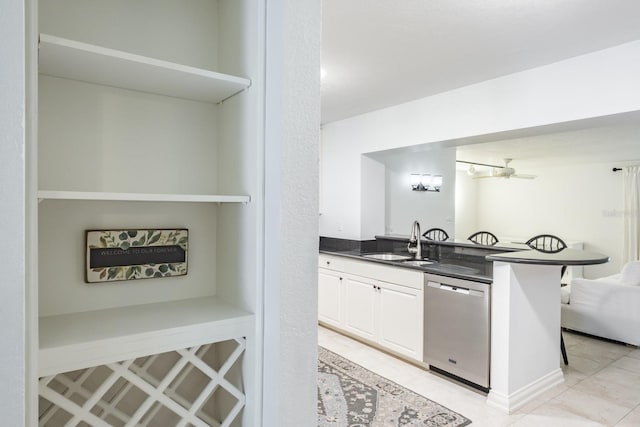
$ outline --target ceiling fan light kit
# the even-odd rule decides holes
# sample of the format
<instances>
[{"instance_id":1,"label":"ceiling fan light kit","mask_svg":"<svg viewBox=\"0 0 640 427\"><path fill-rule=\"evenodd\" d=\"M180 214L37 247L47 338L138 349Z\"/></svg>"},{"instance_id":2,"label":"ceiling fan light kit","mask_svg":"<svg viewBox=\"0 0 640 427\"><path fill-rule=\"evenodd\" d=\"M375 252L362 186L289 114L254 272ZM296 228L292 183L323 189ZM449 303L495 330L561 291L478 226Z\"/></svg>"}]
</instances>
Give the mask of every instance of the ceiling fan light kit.
<instances>
[{"instance_id":1,"label":"ceiling fan light kit","mask_svg":"<svg viewBox=\"0 0 640 427\"><path fill-rule=\"evenodd\" d=\"M509 163L513 160L510 158L504 158L504 166L500 166L488 164L458 160L456 162L461 163L470 164L469 168L467 172L473 179L488 178L503 178L507 179L511 178L530 179L536 178L536 175L524 174L517 174L514 168L509 167ZM482 166L492 168L487 172L477 171L476 166Z\"/></svg>"}]
</instances>

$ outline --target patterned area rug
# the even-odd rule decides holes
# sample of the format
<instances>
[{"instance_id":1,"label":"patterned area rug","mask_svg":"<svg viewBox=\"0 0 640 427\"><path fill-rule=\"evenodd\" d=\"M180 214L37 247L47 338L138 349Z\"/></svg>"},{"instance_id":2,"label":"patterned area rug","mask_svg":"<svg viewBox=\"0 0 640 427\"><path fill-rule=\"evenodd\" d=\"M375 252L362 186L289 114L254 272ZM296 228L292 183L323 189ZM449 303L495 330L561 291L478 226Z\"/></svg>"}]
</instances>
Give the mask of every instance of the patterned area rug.
<instances>
[{"instance_id":1,"label":"patterned area rug","mask_svg":"<svg viewBox=\"0 0 640 427\"><path fill-rule=\"evenodd\" d=\"M459 427L471 424L470 420L451 410L392 382L326 349L319 347L318 374L318 427L385 427L389 426L400 427L420 426L425 427Z\"/></svg>"}]
</instances>

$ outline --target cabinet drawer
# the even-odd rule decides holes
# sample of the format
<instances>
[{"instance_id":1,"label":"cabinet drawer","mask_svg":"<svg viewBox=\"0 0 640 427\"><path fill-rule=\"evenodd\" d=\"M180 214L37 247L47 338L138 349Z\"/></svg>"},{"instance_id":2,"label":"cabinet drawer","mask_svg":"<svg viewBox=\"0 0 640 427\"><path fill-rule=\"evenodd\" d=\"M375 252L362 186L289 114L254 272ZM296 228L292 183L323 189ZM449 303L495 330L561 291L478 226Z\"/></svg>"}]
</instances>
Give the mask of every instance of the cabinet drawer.
<instances>
[{"instance_id":1,"label":"cabinet drawer","mask_svg":"<svg viewBox=\"0 0 640 427\"><path fill-rule=\"evenodd\" d=\"M344 271L351 274L405 286L417 289L423 289L423 272L415 270L379 264L374 262L353 260L349 259L344 261Z\"/></svg>"},{"instance_id":2,"label":"cabinet drawer","mask_svg":"<svg viewBox=\"0 0 640 427\"><path fill-rule=\"evenodd\" d=\"M332 270L340 271L344 271L344 261L342 258L323 254L320 254L318 260L318 265L320 268L324 268Z\"/></svg>"}]
</instances>

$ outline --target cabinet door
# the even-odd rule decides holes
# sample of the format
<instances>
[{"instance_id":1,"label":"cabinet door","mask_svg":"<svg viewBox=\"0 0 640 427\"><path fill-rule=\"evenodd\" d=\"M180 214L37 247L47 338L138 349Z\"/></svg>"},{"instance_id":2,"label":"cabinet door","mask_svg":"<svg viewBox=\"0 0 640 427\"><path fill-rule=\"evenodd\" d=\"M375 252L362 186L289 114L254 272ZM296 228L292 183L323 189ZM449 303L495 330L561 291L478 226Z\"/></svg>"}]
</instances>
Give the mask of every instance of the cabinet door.
<instances>
[{"instance_id":1,"label":"cabinet door","mask_svg":"<svg viewBox=\"0 0 640 427\"><path fill-rule=\"evenodd\" d=\"M318 284L318 319L321 321L333 326L343 328L344 326L343 318L342 283L342 277L338 274L329 270L323 269L319 269Z\"/></svg>"},{"instance_id":2,"label":"cabinet door","mask_svg":"<svg viewBox=\"0 0 640 427\"><path fill-rule=\"evenodd\" d=\"M372 341L376 341L377 327L377 323L376 304L377 286L375 281L362 278L345 277L343 281L345 301L345 330Z\"/></svg>"},{"instance_id":3,"label":"cabinet door","mask_svg":"<svg viewBox=\"0 0 640 427\"><path fill-rule=\"evenodd\" d=\"M379 282L379 331L378 338L379 344L397 352L418 360L423 361L423 291L403 286L383 282Z\"/></svg>"}]
</instances>

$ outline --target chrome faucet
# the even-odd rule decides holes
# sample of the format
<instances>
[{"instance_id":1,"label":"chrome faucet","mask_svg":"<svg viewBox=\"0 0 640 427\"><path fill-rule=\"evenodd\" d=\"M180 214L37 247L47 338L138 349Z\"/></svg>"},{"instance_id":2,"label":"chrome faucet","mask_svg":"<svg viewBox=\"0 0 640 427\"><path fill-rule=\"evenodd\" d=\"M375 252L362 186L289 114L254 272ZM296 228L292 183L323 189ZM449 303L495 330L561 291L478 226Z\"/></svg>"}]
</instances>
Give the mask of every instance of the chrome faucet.
<instances>
[{"instance_id":1,"label":"chrome faucet","mask_svg":"<svg viewBox=\"0 0 640 427\"><path fill-rule=\"evenodd\" d=\"M415 220L412 225L412 227L408 245L407 244L407 249L410 254L414 254L414 258L418 260L422 260L421 243L421 234L419 221Z\"/></svg>"}]
</instances>

